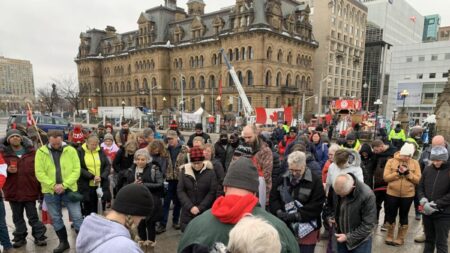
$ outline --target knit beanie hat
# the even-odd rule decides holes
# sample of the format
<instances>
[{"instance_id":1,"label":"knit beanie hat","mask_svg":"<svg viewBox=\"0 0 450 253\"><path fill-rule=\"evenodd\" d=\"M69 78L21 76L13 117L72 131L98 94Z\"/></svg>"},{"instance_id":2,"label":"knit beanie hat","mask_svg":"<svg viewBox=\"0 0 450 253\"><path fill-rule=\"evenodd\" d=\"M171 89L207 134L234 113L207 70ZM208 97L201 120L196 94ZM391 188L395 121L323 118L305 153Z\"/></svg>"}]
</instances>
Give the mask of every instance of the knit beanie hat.
<instances>
[{"instance_id":1,"label":"knit beanie hat","mask_svg":"<svg viewBox=\"0 0 450 253\"><path fill-rule=\"evenodd\" d=\"M248 158L252 157L253 153L253 151L251 147L242 145L240 145L235 149L234 154L236 156L241 156L248 157Z\"/></svg>"},{"instance_id":2,"label":"knit beanie hat","mask_svg":"<svg viewBox=\"0 0 450 253\"><path fill-rule=\"evenodd\" d=\"M409 156L413 157L412 156L414 155L415 149L414 145L410 143L405 143L402 147L400 151L400 155Z\"/></svg>"},{"instance_id":3,"label":"knit beanie hat","mask_svg":"<svg viewBox=\"0 0 450 253\"><path fill-rule=\"evenodd\" d=\"M113 131L113 125L112 127L111 123L107 123L105 127L105 129L109 128L111 131L112 133Z\"/></svg>"},{"instance_id":4,"label":"knit beanie hat","mask_svg":"<svg viewBox=\"0 0 450 253\"><path fill-rule=\"evenodd\" d=\"M109 140L114 141L114 138L112 134L108 133L104 135L104 140Z\"/></svg>"},{"instance_id":5,"label":"knit beanie hat","mask_svg":"<svg viewBox=\"0 0 450 253\"><path fill-rule=\"evenodd\" d=\"M134 184L128 184L122 188L117 194L116 198L113 204L112 209L120 213L127 215L139 216L146 217L152 214L154 207L154 203L153 198L148 188L142 185Z\"/></svg>"},{"instance_id":6,"label":"knit beanie hat","mask_svg":"<svg viewBox=\"0 0 450 253\"><path fill-rule=\"evenodd\" d=\"M198 147L194 147L190 149L190 158L191 162L195 162L204 161L205 159L202 149Z\"/></svg>"},{"instance_id":7,"label":"knit beanie hat","mask_svg":"<svg viewBox=\"0 0 450 253\"><path fill-rule=\"evenodd\" d=\"M447 161L449 156L448 151L445 147L441 146L436 146L431 149L430 160L433 161Z\"/></svg>"},{"instance_id":8,"label":"knit beanie hat","mask_svg":"<svg viewBox=\"0 0 450 253\"><path fill-rule=\"evenodd\" d=\"M197 123L195 126L195 130L203 130L203 127L201 123Z\"/></svg>"},{"instance_id":9,"label":"knit beanie hat","mask_svg":"<svg viewBox=\"0 0 450 253\"><path fill-rule=\"evenodd\" d=\"M83 132L82 133L82 128L81 124L77 124L73 126L75 127L74 128L72 134L72 143L83 143L85 138Z\"/></svg>"},{"instance_id":10,"label":"knit beanie hat","mask_svg":"<svg viewBox=\"0 0 450 253\"><path fill-rule=\"evenodd\" d=\"M255 193L258 192L259 181L258 180L258 173L256 168L253 164L251 160L245 157L242 157L237 160L231 163L223 182L223 185L241 189L244 189Z\"/></svg>"},{"instance_id":11,"label":"knit beanie hat","mask_svg":"<svg viewBox=\"0 0 450 253\"><path fill-rule=\"evenodd\" d=\"M16 129L11 129L7 131L6 139L9 144L9 139L14 136L17 136L21 138L22 141L23 137L21 131L20 131Z\"/></svg>"}]
</instances>

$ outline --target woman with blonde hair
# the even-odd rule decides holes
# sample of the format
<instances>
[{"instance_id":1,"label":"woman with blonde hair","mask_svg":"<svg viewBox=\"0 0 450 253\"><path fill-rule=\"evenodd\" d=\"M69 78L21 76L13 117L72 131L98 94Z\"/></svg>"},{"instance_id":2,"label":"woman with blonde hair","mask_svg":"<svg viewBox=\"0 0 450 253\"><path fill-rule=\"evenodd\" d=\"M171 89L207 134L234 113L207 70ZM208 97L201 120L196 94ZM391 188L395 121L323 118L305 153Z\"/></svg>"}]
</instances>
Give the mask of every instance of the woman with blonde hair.
<instances>
[{"instance_id":1,"label":"woman with blonde hair","mask_svg":"<svg viewBox=\"0 0 450 253\"><path fill-rule=\"evenodd\" d=\"M121 188L125 184L127 179L126 175L126 171L133 165L134 159L134 154L138 149L138 144L133 138L120 147L113 162L113 167L115 174L116 187L115 188L114 193L118 192Z\"/></svg>"}]
</instances>

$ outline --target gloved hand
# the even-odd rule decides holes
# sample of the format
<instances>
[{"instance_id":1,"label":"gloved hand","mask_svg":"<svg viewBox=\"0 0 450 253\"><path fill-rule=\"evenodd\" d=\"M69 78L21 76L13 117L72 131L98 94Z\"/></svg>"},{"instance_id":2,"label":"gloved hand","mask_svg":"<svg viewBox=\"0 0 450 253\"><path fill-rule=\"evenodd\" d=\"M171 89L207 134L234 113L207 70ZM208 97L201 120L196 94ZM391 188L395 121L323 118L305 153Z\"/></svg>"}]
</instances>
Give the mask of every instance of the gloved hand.
<instances>
[{"instance_id":1,"label":"gloved hand","mask_svg":"<svg viewBox=\"0 0 450 253\"><path fill-rule=\"evenodd\" d=\"M301 218L300 213L297 212L293 213L287 213L280 210L278 210L277 213L277 217L279 217L281 219L286 222L296 222L300 220Z\"/></svg>"},{"instance_id":2,"label":"gloved hand","mask_svg":"<svg viewBox=\"0 0 450 253\"><path fill-rule=\"evenodd\" d=\"M433 214L433 213L438 211L437 206L433 201L431 202L427 202L424 206L423 211L425 215L429 215Z\"/></svg>"},{"instance_id":3,"label":"gloved hand","mask_svg":"<svg viewBox=\"0 0 450 253\"><path fill-rule=\"evenodd\" d=\"M96 190L97 196L98 198L102 198L103 196L103 191L101 187L99 186Z\"/></svg>"},{"instance_id":4,"label":"gloved hand","mask_svg":"<svg viewBox=\"0 0 450 253\"><path fill-rule=\"evenodd\" d=\"M422 199L421 197L419 204L420 202L420 205L424 206L425 204L429 202L427 198L423 197Z\"/></svg>"}]
</instances>

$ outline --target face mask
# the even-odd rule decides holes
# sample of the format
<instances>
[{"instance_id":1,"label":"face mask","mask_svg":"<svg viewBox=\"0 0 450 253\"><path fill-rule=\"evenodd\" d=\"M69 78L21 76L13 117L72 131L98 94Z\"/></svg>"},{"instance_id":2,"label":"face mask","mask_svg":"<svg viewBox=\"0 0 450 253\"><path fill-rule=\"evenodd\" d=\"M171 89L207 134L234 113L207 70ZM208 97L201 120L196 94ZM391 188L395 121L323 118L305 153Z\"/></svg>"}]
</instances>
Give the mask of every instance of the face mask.
<instances>
[{"instance_id":1,"label":"face mask","mask_svg":"<svg viewBox=\"0 0 450 253\"><path fill-rule=\"evenodd\" d=\"M230 143L233 148L237 148L239 146L239 142L237 140L236 142L232 142Z\"/></svg>"},{"instance_id":2,"label":"face mask","mask_svg":"<svg viewBox=\"0 0 450 253\"><path fill-rule=\"evenodd\" d=\"M227 139L221 139L220 142L220 144L225 145L229 142L228 141Z\"/></svg>"}]
</instances>

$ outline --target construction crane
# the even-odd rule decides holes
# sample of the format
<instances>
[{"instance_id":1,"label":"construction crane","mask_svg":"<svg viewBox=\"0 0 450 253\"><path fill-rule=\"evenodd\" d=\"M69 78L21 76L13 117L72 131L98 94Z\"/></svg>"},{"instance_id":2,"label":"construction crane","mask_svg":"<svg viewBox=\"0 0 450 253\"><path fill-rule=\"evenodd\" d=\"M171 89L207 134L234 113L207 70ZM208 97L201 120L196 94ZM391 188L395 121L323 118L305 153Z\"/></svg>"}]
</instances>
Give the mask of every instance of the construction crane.
<instances>
[{"instance_id":1,"label":"construction crane","mask_svg":"<svg viewBox=\"0 0 450 253\"><path fill-rule=\"evenodd\" d=\"M247 124L256 122L255 121L254 111L248 99L240 81L238 77L234 68L229 61L223 48L220 51L220 52L224 58L224 60L227 66L228 70L229 73L232 78L236 88L239 94L239 98L241 99L243 106L245 117Z\"/></svg>"}]
</instances>

